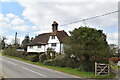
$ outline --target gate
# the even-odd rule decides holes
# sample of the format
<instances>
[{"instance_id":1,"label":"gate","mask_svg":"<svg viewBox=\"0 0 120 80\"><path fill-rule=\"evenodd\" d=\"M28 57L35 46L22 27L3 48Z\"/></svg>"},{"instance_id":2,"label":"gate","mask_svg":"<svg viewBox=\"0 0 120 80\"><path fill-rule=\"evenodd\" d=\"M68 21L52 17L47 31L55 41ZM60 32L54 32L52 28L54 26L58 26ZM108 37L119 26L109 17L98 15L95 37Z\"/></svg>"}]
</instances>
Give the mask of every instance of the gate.
<instances>
[{"instance_id":1,"label":"gate","mask_svg":"<svg viewBox=\"0 0 120 80\"><path fill-rule=\"evenodd\" d=\"M95 75L109 75L110 73L110 68L109 64L104 64L95 62Z\"/></svg>"}]
</instances>

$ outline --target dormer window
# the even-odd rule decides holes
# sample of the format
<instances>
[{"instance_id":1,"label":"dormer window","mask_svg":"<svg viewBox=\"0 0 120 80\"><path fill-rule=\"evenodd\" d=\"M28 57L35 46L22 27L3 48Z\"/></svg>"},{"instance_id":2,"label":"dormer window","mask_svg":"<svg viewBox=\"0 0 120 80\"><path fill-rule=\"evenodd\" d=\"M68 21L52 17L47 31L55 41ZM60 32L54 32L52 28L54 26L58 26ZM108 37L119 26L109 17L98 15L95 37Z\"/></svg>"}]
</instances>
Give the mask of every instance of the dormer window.
<instances>
[{"instance_id":1,"label":"dormer window","mask_svg":"<svg viewBox=\"0 0 120 80\"><path fill-rule=\"evenodd\" d=\"M55 36L53 34L52 39L55 39Z\"/></svg>"}]
</instances>

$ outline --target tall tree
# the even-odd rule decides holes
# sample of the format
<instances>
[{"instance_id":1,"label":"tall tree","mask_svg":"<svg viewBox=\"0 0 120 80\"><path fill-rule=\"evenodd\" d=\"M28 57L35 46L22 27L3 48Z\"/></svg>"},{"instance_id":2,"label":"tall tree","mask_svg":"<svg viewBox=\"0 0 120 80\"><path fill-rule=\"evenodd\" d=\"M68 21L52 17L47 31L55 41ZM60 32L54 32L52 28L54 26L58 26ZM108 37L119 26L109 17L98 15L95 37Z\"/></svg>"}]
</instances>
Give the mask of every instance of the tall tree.
<instances>
[{"instance_id":1,"label":"tall tree","mask_svg":"<svg viewBox=\"0 0 120 80\"><path fill-rule=\"evenodd\" d=\"M22 45L25 51L27 51L27 46L30 41L29 35L26 35L23 41L22 40Z\"/></svg>"},{"instance_id":2,"label":"tall tree","mask_svg":"<svg viewBox=\"0 0 120 80\"><path fill-rule=\"evenodd\" d=\"M111 52L114 56L118 56L119 48L120 47L115 44L109 44L110 50L111 48Z\"/></svg>"},{"instance_id":3,"label":"tall tree","mask_svg":"<svg viewBox=\"0 0 120 80\"><path fill-rule=\"evenodd\" d=\"M110 53L109 51L110 51L109 45L108 44L106 40L106 36L103 32L102 30L98 30L93 28L83 27L79 27L77 30L77 28L70 32L71 36L67 38L66 38L64 43L65 43L64 49L66 54L70 56L73 55L80 59L81 59L81 55L83 60L87 62L83 62L87 64L84 65L86 65L91 62L89 62L93 57L93 61L96 58L100 58L109 57Z\"/></svg>"},{"instance_id":4,"label":"tall tree","mask_svg":"<svg viewBox=\"0 0 120 80\"><path fill-rule=\"evenodd\" d=\"M4 49L5 47L5 43L6 37L1 37L0 42L1 49Z\"/></svg>"}]
</instances>

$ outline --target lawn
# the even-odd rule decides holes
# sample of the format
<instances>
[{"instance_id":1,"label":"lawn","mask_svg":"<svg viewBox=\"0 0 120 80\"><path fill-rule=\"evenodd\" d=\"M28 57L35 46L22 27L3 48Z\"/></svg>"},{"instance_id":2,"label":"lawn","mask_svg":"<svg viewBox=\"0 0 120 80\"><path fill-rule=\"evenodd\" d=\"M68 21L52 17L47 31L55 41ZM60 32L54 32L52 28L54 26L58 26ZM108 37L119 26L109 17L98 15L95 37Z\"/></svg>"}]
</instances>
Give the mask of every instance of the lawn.
<instances>
[{"instance_id":1,"label":"lawn","mask_svg":"<svg viewBox=\"0 0 120 80\"><path fill-rule=\"evenodd\" d=\"M81 71L80 69L76 69L65 67L64 67L50 66L42 64L43 63L33 62L29 61L21 59L21 58L14 57L6 55L4 55L0 54L0 55L4 56L18 60L32 64L37 65L43 67L44 67L55 70L69 74L77 76L83 78L114 78L115 76L115 74L111 74L110 76L95 76L93 72L89 72Z\"/></svg>"}]
</instances>

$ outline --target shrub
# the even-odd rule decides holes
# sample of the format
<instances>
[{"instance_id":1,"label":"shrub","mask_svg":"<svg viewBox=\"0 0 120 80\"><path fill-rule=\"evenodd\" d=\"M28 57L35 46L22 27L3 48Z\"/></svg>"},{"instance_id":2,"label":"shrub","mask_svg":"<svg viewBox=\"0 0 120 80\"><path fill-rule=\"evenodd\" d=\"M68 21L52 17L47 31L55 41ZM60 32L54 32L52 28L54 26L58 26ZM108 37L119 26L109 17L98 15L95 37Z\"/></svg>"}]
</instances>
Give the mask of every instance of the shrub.
<instances>
[{"instance_id":1,"label":"shrub","mask_svg":"<svg viewBox=\"0 0 120 80\"><path fill-rule=\"evenodd\" d=\"M46 54L44 53L40 55L39 58L39 62L43 62L42 63L46 60Z\"/></svg>"},{"instance_id":2,"label":"shrub","mask_svg":"<svg viewBox=\"0 0 120 80\"><path fill-rule=\"evenodd\" d=\"M104 60L95 61L98 63L104 63L108 64L109 62L109 60L103 59Z\"/></svg>"},{"instance_id":3,"label":"shrub","mask_svg":"<svg viewBox=\"0 0 120 80\"><path fill-rule=\"evenodd\" d=\"M110 60L108 61L113 61L111 62L118 63L116 62L120 61L120 57L112 57L108 59Z\"/></svg>"},{"instance_id":4,"label":"shrub","mask_svg":"<svg viewBox=\"0 0 120 80\"><path fill-rule=\"evenodd\" d=\"M43 64L51 66L55 66L54 60L52 59L48 59L50 60L45 60L43 63Z\"/></svg>"},{"instance_id":5,"label":"shrub","mask_svg":"<svg viewBox=\"0 0 120 80\"><path fill-rule=\"evenodd\" d=\"M51 59L55 59L55 53L52 53Z\"/></svg>"},{"instance_id":6,"label":"shrub","mask_svg":"<svg viewBox=\"0 0 120 80\"><path fill-rule=\"evenodd\" d=\"M68 57L68 56L64 54L65 55L59 55L56 57L54 62L56 66L63 67L77 68L79 67L79 62L74 58Z\"/></svg>"},{"instance_id":7,"label":"shrub","mask_svg":"<svg viewBox=\"0 0 120 80\"><path fill-rule=\"evenodd\" d=\"M65 63L66 68L67 67L74 68L79 68L79 62L74 59L75 58L68 57L64 60L66 60Z\"/></svg>"},{"instance_id":8,"label":"shrub","mask_svg":"<svg viewBox=\"0 0 120 80\"><path fill-rule=\"evenodd\" d=\"M3 50L3 54L11 56L15 56L15 55L17 52L18 51L14 48L8 47L10 48L6 48Z\"/></svg>"},{"instance_id":9,"label":"shrub","mask_svg":"<svg viewBox=\"0 0 120 80\"><path fill-rule=\"evenodd\" d=\"M82 60L79 62L79 66L80 70L84 71L88 71L93 72L95 68L95 62L94 61Z\"/></svg>"},{"instance_id":10,"label":"shrub","mask_svg":"<svg viewBox=\"0 0 120 80\"><path fill-rule=\"evenodd\" d=\"M54 58L55 62L54 60L55 65L61 67L65 67L65 55L60 55L56 56L55 60Z\"/></svg>"},{"instance_id":11,"label":"shrub","mask_svg":"<svg viewBox=\"0 0 120 80\"><path fill-rule=\"evenodd\" d=\"M13 55L16 57L22 58L22 60L26 53L25 51L24 51L17 51L17 53Z\"/></svg>"},{"instance_id":12,"label":"shrub","mask_svg":"<svg viewBox=\"0 0 120 80\"><path fill-rule=\"evenodd\" d=\"M39 59L38 55L28 55L28 57L27 55L25 59L29 61L35 62L39 61Z\"/></svg>"},{"instance_id":13,"label":"shrub","mask_svg":"<svg viewBox=\"0 0 120 80\"><path fill-rule=\"evenodd\" d=\"M48 60L52 58L51 57L48 53L46 56L47 61Z\"/></svg>"}]
</instances>

